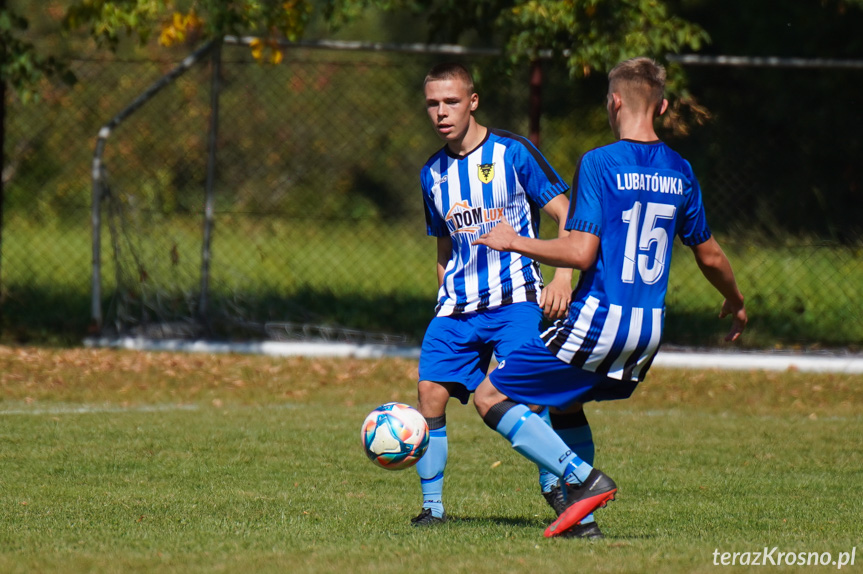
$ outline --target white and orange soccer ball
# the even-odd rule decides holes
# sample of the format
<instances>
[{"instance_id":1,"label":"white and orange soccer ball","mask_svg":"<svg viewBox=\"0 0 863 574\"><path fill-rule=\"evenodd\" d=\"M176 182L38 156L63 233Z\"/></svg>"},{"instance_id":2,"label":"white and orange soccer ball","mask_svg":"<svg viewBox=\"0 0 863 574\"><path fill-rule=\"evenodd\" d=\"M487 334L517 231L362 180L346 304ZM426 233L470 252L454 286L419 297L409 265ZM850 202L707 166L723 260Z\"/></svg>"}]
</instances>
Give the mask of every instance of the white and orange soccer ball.
<instances>
[{"instance_id":1,"label":"white and orange soccer ball","mask_svg":"<svg viewBox=\"0 0 863 574\"><path fill-rule=\"evenodd\" d=\"M361 437L365 453L372 462L386 470L399 470L411 467L425 454L429 443L429 430L425 418L415 409L405 403L391 402L377 407L367 416L362 425Z\"/></svg>"}]
</instances>

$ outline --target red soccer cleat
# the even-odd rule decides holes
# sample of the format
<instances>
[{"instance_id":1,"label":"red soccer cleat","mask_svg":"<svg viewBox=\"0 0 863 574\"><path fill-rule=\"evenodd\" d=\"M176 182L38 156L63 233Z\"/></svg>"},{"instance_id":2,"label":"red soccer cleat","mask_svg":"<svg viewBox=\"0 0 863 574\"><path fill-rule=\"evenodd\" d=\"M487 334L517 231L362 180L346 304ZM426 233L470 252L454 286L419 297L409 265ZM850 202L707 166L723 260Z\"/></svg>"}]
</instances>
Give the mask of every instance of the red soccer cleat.
<instances>
[{"instance_id":1,"label":"red soccer cleat","mask_svg":"<svg viewBox=\"0 0 863 574\"><path fill-rule=\"evenodd\" d=\"M608 502L614 499L617 488L615 482L601 471L594 468L584 482L577 486L568 485L567 492L566 508L562 514L545 529L544 536L549 537L560 536L579 524L581 520L598 508L604 507Z\"/></svg>"}]
</instances>

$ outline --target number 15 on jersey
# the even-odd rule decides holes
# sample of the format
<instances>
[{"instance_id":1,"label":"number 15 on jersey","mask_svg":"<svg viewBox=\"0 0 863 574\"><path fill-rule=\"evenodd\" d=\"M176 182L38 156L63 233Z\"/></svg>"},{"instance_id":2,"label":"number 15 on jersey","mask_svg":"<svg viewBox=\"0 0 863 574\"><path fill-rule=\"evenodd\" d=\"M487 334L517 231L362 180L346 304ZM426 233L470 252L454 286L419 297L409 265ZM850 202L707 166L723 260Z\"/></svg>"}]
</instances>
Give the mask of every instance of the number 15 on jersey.
<instances>
[{"instance_id":1,"label":"number 15 on jersey","mask_svg":"<svg viewBox=\"0 0 863 574\"><path fill-rule=\"evenodd\" d=\"M649 202L644 205L639 201L635 201L631 209L622 212L622 220L628 224L621 280L625 283L634 283L636 270L644 284L652 285L661 279L665 271L666 254L669 244L669 235L665 228L657 224L662 219L673 220L677 208L671 204ZM649 253L653 250L653 256Z\"/></svg>"}]
</instances>

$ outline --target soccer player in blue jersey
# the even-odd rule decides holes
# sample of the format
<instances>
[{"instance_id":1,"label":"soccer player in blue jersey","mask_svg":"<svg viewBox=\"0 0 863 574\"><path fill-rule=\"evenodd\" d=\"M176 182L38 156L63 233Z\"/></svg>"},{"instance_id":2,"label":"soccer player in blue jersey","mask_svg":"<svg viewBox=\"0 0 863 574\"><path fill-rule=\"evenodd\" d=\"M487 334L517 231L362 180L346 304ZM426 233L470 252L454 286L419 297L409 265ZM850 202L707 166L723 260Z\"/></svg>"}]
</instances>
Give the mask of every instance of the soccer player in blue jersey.
<instances>
[{"instance_id":1,"label":"soccer player in blue jersey","mask_svg":"<svg viewBox=\"0 0 863 574\"><path fill-rule=\"evenodd\" d=\"M646 57L623 61L610 71L606 111L618 142L586 152L578 166L566 226L571 234L547 241L521 236L505 221L475 242L504 253L518 253L552 266L568 266L582 271L567 317L510 354L475 391L474 403L488 425L510 440L516 450L534 462L554 472L565 486L566 510L544 531L547 537L577 532L585 536L584 517L614 498L618 487L613 480L572 451L527 405L547 405L554 411L580 410L586 401L628 398L646 374L659 347L665 312L665 299L671 260L671 242L676 234L692 251L702 273L724 298L718 317L730 316L733 322L725 340L735 341L746 327L747 313L731 265L707 226L700 188L689 163L660 141L654 131L653 120L667 109L668 102L664 99L665 69Z\"/></svg>"},{"instance_id":2,"label":"soccer player in blue jersey","mask_svg":"<svg viewBox=\"0 0 863 574\"><path fill-rule=\"evenodd\" d=\"M480 103L469 71L458 63L443 63L432 68L423 81L427 112L434 128L446 145L430 158L420 172L428 234L437 238L437 274L439 286L436 313L424 336L419 364L418 409L428 421L431 434L429 449L416 466L423 494L422 511L411 522L419 527L445 521L446 517L442 500L443 480L448 454L448 446L445 407L451 396L466 404L470 395L485 377L493 354L500 361L511 351L539 333L543 311L552 320L566 315L572 290L572 269L557 269L551 282L544 289L538 262L519 254L500 253L472 242L505 218L513 224L514 232L530 239L538 236L540 211L544 211L558 222L559 235L567 233L563 228L568 206L566 192L569 188L539 151L526 138L480 125L473 114ZM554 474L540 477L544 495L551 505L562 496ZM568 432L592 448L592 440L585 440L585 422L566 420ZM581 433L571 432L577 426Z\"/></svg>"}]
</instances>

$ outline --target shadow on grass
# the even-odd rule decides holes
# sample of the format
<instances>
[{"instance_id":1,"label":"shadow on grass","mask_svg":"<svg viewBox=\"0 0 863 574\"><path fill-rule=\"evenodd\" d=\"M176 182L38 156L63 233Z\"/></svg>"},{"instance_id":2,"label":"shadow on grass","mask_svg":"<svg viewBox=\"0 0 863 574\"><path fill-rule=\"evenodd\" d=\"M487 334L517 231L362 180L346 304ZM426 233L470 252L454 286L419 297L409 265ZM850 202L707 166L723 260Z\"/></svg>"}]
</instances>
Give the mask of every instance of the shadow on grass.
<instances>
[{"instance_id":1,"label":"shadow on grass","mask_svg":"<svg viewBox=\"0 0 863 574\"><path fill-rule=\"evenodd\" d=\"M540 532L547 527L551 520L546 521L536 518L519 518L495 516L477 517L469 517L454 515L448 515L446 524L458 524L486 526L490 525L507 526L523 528L540 529Z\"/></svg>"},{"instance_id":2,"label":"shadow on grass","mask_svg":"<svg viewBox=\"0 0 863 574\"><path fill-rule=\"evenodd\" d=\"M260 340L273 335L263 328L266 322L333 328L338 331L393 335L407 345L418 345L434 312L434 295L342 293L325 290L301 289L289 294L262 292L211 296L209 308L211 312L207 324L191 319L194 313L183 300L162 302L162 308L184 309L185 317L175 316L167 320L197 325L194 337L227 340ZM89 293L13 286L3 290L0 320L0 343L78 346L86 336L96 334L91 329ZM780 310L751 316L747 332L738 347L765 349L787 346L860 349L859 322L850 316L843 326L817 321L795 310ZM664 344L705 347L728 346L721 341L730 325L730 319L719 320L715 312L681 313L670 309L667 314ZM137 317L124 334L135 334L134 328L146 323L140 319L146 316L152 324L158 324L156 310L139 305L137 309L130 307L130 316ZM115 324L107 300L103 305L106 327Z\"/></svg>"},{"instance_id":3,"label":"shadow on grass","mask_svg":"<svg viewBox=\"0 0 863 574\"><path fill-rule=\"evenodd\" d=\"M541 537L547 525L551 523L551 519L545 520L537 518L519 518L495 516L485 517L468 517L448 515L447 524L456 525L464 525L485 527L494 525L508 527L525 528L537 531ZM626 535L625 533L615 534L611 534L603 529L604 536L602 540L607 543L618 543L635 540L647 540L655 538L657 536L644 534L632 535ZM567 539L574 539L570 537L560 537Z\"/></svg>"}]
</instances>

